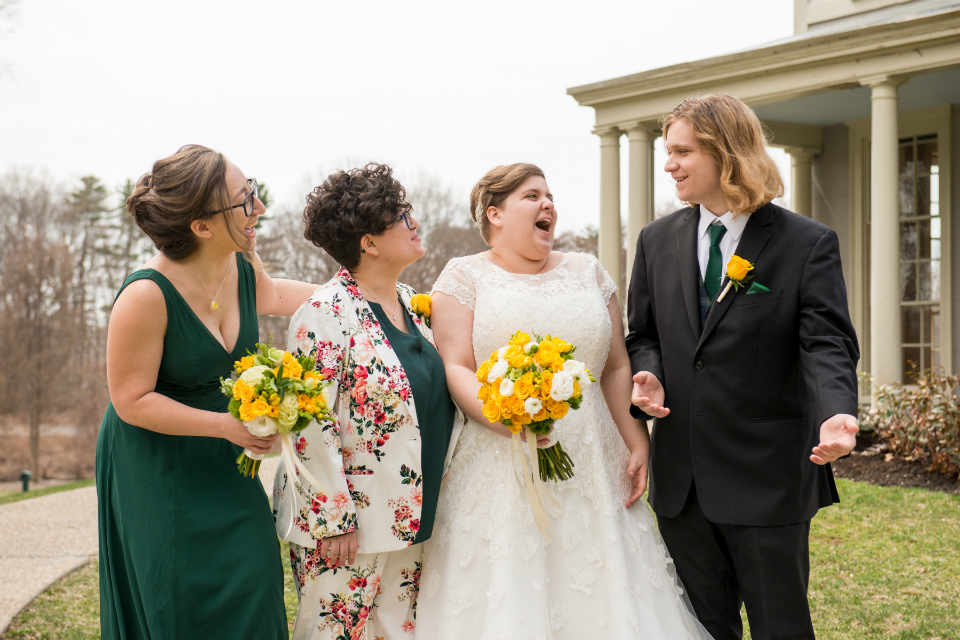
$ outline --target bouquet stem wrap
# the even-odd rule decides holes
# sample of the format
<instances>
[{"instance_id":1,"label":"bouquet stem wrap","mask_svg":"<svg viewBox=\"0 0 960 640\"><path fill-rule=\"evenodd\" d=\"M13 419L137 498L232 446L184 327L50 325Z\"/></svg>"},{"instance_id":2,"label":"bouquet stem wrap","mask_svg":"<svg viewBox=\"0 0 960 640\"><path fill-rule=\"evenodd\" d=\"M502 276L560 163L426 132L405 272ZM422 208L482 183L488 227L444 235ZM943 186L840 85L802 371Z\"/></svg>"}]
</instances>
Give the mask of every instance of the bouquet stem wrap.
<instances>
[{"instance_id":1,"label":"bouquet stem wrap","mask_svg":"<svg viewBox=\"0 0 960 640\"><path fill-rule=\"evenodd\" d=\"M511 455L516 476L516 457L519 452L523 476L523 480L516 478L521 490L526 490L534 519L540 532L546 543L550 543L551 539L547 531L553 531L553 525L545 505L545 497L558 508L562 507L560 502L553 496L544 490L543 482L537 469L533 469L533 461L538 458L538 450L536 442L536 435L528 428L524 428L531 462L529 469L523 449L523 440L519 431L512 434Z\"/></svg>"}]
</instances>

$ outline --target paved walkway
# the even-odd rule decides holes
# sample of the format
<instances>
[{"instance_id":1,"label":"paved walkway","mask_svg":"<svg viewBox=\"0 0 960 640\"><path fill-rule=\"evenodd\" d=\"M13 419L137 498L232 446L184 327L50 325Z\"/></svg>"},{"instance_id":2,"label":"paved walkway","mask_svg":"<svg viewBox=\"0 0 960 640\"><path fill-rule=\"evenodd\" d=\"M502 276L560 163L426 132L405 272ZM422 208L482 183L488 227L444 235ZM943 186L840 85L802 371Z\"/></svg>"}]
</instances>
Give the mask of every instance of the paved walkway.
<instances>
[{"instance_id":1,"label":"paved walkway","mask_svg":"<svg viewBox=\"0 0 960 640\"><path fill-rule=\"evenodd\" d=\"M91 486L25 500L0 506L0 634L6 631L13 617L58 579L98 557L98 531L96 487ZM269 495L272 490L273 479L280 457L264 459L259 475Z\"/></svg>"}]
</instances>

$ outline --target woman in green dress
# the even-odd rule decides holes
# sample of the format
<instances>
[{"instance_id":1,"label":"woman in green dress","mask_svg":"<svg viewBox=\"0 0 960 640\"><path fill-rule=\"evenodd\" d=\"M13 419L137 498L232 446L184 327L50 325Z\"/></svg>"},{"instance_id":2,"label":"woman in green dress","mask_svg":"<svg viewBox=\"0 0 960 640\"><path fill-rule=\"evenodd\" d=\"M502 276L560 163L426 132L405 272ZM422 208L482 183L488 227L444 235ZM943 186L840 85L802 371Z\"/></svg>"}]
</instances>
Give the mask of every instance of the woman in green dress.
<instances>
[{"instance_id":1,"label":"woman in green dress","mask_svg":"<svg viewBox=\"0 0 960 640\"><path fill-rule=\"evenodd\" d=\"M227 398L219 391L219 382L258 340L257 313L291 315L317 286L269 278L257 257L255 224L265 208L257 196L257 184L219 153L198 145L190 145L155 163L151 172L141 177L126 209L161 252L126 279L113 307L107 337L107 370L111 400L99 431L97 467L102 638L107 639L284 639L288 637L279 546L268 501L259 480L242 477L234 462L243 448L262 454L270 450L277 436L257 438L227 412Z\"/></svg>"}]
</instances>

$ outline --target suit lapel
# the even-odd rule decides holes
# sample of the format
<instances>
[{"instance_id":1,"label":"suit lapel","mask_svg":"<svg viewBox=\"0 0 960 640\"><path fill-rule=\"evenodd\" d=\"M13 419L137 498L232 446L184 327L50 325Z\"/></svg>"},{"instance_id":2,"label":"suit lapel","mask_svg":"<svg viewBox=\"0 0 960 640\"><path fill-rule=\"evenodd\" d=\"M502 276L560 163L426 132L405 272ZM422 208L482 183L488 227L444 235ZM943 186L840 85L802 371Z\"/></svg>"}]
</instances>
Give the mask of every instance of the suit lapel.
<instances>
[{"instance_id":1,"label":"suit lapel","mask_svg":"<svg viewBox=\"0 0 960 640\"><path fill-rule=\"evenodd\" d=\"M770 237L765 227L771 223L766 205L753 213L748 221L736 250L735 254L755 265L758 258ZM706 323L697 346L698 350L723 317L739 293L738 289L732 288L721 302L713 304L707 317ZM720 291L726 286L727 280L725 276Z\"/></svg>"},{"instance_id":2,"label":"suit lapel","mask_svg":"<svg viewBox=\"0 0 960 640\"><path fill-rule=\"evenodd\" d=\"M699 224L699 205L695 205L688 213L677 227L677 257L684 302L692 331L695 337L699 335L701 326L699 303L699 287L698 283L699 261L697 254L697 232Z\"/></svg>"}]
</instances>

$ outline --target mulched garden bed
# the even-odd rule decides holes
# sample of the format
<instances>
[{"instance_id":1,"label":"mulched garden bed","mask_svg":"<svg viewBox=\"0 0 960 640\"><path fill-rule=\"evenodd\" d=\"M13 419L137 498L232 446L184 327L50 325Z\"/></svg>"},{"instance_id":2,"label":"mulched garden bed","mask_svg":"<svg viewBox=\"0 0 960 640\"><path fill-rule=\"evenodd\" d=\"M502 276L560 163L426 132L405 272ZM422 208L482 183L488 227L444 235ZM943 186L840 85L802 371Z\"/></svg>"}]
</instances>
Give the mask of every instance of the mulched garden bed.
<instances>
[{"instance_id":1,"label":"mulched garden bed","mask_svg":"<svg viewBox=\"0 0 960 640\"><path fill-rule=\"evenodd\" d=\"M893 456L883 451L876 452L878 440L872 432L861 432L858 436L857 448L849 457L840 459L831 464L836 477L862 481L879 486L896 486L908 488L920 488L960 495L960 483L957 478L934 472L928 471L929 463L921 460L907 461Z\"/></svg>"}]
</instances>

